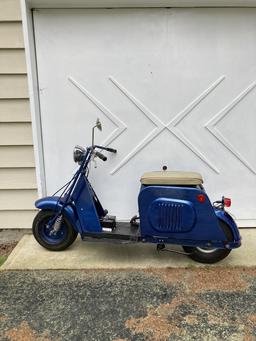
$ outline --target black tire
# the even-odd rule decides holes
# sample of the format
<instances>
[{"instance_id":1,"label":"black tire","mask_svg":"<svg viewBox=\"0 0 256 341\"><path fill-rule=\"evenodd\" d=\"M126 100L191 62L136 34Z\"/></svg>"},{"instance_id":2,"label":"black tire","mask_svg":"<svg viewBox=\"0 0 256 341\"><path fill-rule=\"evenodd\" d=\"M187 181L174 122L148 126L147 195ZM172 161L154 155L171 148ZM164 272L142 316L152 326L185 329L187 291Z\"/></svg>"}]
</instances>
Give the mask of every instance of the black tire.
<instances>
[{"instance_id":1,"label":"black tire","mask_svg":"<svg viewBox=\"0 0 256 341\"><path fill-rule=\"evenodd\" d=\"M187 253L192 253L188 256L192 259L198 262L208 264L212 264L220 261L228 256L231 251L231 249L201 248L197 247L183 246L184 251ZM227 241L233 241L233 234L229 227L226 223L219 219L219 223L225 234L226 235Z\"/></svg>"},{"instance_id":2,"label":"black tire","mask_svg":"<svg viewBox=\"0 0 256 341\"><path fill-rule=\"evenodd\" d=\"M38 243L45 248L52 251L60 251L64 250L70 246L75 240L78 234L73 227L69 221L64 215L61 225L61 229L64 229L65 233L63 237L51 242L50 239L47 239L42 232L45 228L47 222L55 216L56 212L48 210L41 210L34 219L32 229L33 234Z\"/></svg>"}]
</instances>

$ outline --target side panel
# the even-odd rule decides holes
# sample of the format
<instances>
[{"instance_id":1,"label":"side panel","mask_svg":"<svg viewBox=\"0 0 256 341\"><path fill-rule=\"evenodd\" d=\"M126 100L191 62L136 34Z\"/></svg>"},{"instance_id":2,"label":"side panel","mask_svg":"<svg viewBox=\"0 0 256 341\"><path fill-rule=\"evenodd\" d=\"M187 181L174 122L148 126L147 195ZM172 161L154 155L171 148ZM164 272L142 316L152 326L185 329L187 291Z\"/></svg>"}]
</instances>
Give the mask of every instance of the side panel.
<instances>
[{"instance_id":1,"label":"side panel","mask_svg":"<svg viewBox=\"0 0 256 341\"><path fill-rule=\"evenodd\" d=\"M45 197L36 201L35 206L39 209L46 209L56 211L56 212L63 207L63 206L60 200L59 202L59 197L55 196L57 197ZM74 209L71 205L68 205L63 208L65 216L68 218L72 225L74 229L78 231L80 233L82 232L81 229L77 214L76 213Z\"/></svg>"},{"instance_id":2,"label":"side panel","mask_svg":"<svg viewBox=\"0 0 256 341\"><path fill-rule=\"evenodd\" d=\"M210 240L215 241L225 240L225 235L218 223L218 220L213 208L205 192L198 188L180 187L154 186L142 186L139 196L139 208L141 227L141 234L143 238L150 236L165 238L208 241ZM152 224L152 214L155 214L154 221L161 220L160 211L152 212L152 203L159 198L167 203L170 199L176 201L176 202L180 200L186 203L190 202L190 209L188 209L189 205L186 205L185 220L180 217L181 223L179 226L179 232L175 228L167 230L168 228L160 230L155 228L154 224ZM177 214L171 217L167 217L168 212L164 212L166 216L165 221L171 226L175 226L175 222L170 223L169 219L177 220ZM197 198L198 195L205 195L205 202L199 202ZM172 209L168 211L171 216L173 214ZM194 213L192 213L192 206Z\"/></svg>"},{"instance_id":3,"label":"side panel","mask_svg":"<svg viewBox=\"0 0 256 341\"><path fill-rule=\"evenodd\" d=\"M72 195L72 201L74 201L81 226L83 232L101 232L102 230L100 223L98 214L96 209L92 190L87 180L83 175L79 179L74 192Z\"/></svg>"}]
</instances>

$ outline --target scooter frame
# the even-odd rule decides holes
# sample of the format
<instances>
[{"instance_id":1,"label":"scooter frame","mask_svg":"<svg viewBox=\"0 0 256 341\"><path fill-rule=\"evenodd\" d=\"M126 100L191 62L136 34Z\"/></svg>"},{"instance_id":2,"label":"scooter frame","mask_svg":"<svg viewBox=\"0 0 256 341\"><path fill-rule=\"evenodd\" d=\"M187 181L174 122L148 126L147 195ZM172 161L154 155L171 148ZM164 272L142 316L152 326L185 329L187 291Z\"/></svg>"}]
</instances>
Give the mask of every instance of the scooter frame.
<instances>
[{"instance_id":1,"label":"scooter frame","mask_svg":"<svg viewBox=\"0 0 256 341\"><path fill-rule=\"evenodd\" d=\"M241 246L241 239L236 225L232 217L223 209L219 207L213 209L216 216L216 224L218 218L227 224L231 230L233 235L233 241L226 240L224 231L219 228L219 233L216 234L217 238L214 240L201 240L198 231L191 235L191 239L173 237L173 233L170 234L172 237L166 235L168 233L157 235L143 234L143 221L141 221L142 225L142 229L138 229L138 233L133 234L119 235L107 234L102 231L101 220L108 213L103 208L97 196L89 182L87 176L87 171L88 165L91 159L95 154L105 162L104 155L95 151L96 149L105 150L111 152L116 152L114 149L96 145L86 148L84 156L77 171L72 178L62 189L63 191L60 196L55 196L47 197L37 200L35 204L38 209L50 210L56 212L56 214L47 225L53 225L62 214L69 220L75 230L80 234L83 239L87 237L98 238L103 239L107 237L110 238L135 242L144 242L162 244L171 244L193 246L222 248L232 249ZM199 194L203 194L208 198L202 186L195 188L191 188L191 192L195 191ZM142 186L140 195L149 187ZM171 187L175 189L175 186L166 186L167 188ZM178 186L175 190L181 190ZM154 186L156 190L158 186ZM209 212L205 212L206 216Z\"/></svg>"}]
</instances>

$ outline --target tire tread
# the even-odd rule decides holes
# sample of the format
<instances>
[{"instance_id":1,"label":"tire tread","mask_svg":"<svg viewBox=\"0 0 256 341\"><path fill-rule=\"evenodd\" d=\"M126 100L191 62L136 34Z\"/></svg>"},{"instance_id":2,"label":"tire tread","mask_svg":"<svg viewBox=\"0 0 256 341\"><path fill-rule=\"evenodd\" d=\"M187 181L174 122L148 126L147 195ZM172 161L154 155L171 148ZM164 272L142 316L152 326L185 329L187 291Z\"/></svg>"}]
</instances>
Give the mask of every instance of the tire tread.
<instances>
[{"instance_id":1,"label":"tire tread","mask_svg":"<svg viewBox=\"0 0 256 341\"><path fill-rule=\"evenodd\" d=\"M227 257L231 251L231 249L218 249L212 253L204 253L199 250L195 247L185 246L183 246L184 251L188 253L192 253L188 256L192 259L198 262L206 264L211 264L216 263ZM227 241L232 241L233 239L233 234L229 226L223 221L219 219L218 220L220 225L227 238Z\"/></svg>"},{"instance_id":2,"label":"tire tread","mask_svg":"<svg viewBox=\"0 0 256 341\"><path fill-rule=\"evenodd\" d=\"M67 237L62 241L58 244L51 244L44 240L40 235L39 230L40 225L39 227L40 222L48 216L50 217L51 215L56 214L56 212L48 210L40 210L34 219L32 227L32 231L35 238L40 245L47 249L51 251L61 251L66 249L74 242L76 238L78 233L77 232L69 221L65 216L63 216L64 220L65 225L66 223L67 229Z\"/></svg>"}]
</instances>

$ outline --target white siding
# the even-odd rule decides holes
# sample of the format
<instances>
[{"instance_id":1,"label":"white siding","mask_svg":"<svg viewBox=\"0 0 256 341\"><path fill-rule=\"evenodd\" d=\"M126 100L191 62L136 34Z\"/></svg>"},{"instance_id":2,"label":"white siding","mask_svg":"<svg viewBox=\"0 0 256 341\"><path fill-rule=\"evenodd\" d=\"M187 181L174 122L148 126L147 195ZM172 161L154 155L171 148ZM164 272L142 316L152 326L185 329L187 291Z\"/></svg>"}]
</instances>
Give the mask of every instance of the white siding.
<instances>
[{"instance_id":1,"label":"white siding","mask_svg":"<svg viewBox=\"0 0 256 341\"><path fill-rule=\"evenodd\" d=\"M0 22L0 48L24 48L23 34L22 31L22 23L20 22Z\"/></svg>"},{"instance_id":2,"label":"white siding","mask_svg":"<svg viewBox=\"0 0 256 341\"><path fill-rule=\"evenodd\" d=\"M12 98L28 98L27 75L8 74L0 75L0 99L3 98L3 99Z\"/></svg>"},{"instance_id":3,"label":"white siding","mask_svg":"<svg viewBox=\"0 0 256 341\"><path fill-rule=\"evenodd\" d=\"M33 146L15 145L14 146L6 145L8 146L0 145L0 168L16 168L33 167L35 166L34 159Z\"/></svg>"},{"instance_id":4,"label":"white siding","mask_svg":"<svg viewBox=\"0 0 256 341\"><path fill-rule=\"evenodd\" d=\"M0 52L0 73L3 74L22 74L26 73L26 66L24 50L22 49L1 49Z\"/></svg>"},{"instance_id":5,"label":"white siding","mask_svg":"<svg viewBox=\"0 0 256 341\"><path fill-rule=\"evenodd\" d=\"M5 21L21 21L20 1L21 0L1 0L0 3L0 21L4 22Z\"/></svg>"},{"instance_id":6,"label":"white siding","mask_svg":"<svg viewBox=\"0 0 256 341\"><path fill-rule=\"evenodd\" d=\"M5 99L0 100L0 122L30 122L31 118L30 117L29 100L27 99Z\"/></svg>"},{"instance_id":7,"label":"white siding","mask_svg":"<svg viewBox=\"0 0 256 341\"><path fill-rule=\"evenodd\" d=\"M35 170L31 122L29 104L24 45L23 41L22 26L19 0L1 0L0 3L0 228L30 228L33 218L35 214L34 203L37 197Z\"/></svg>"}]
</instances>

